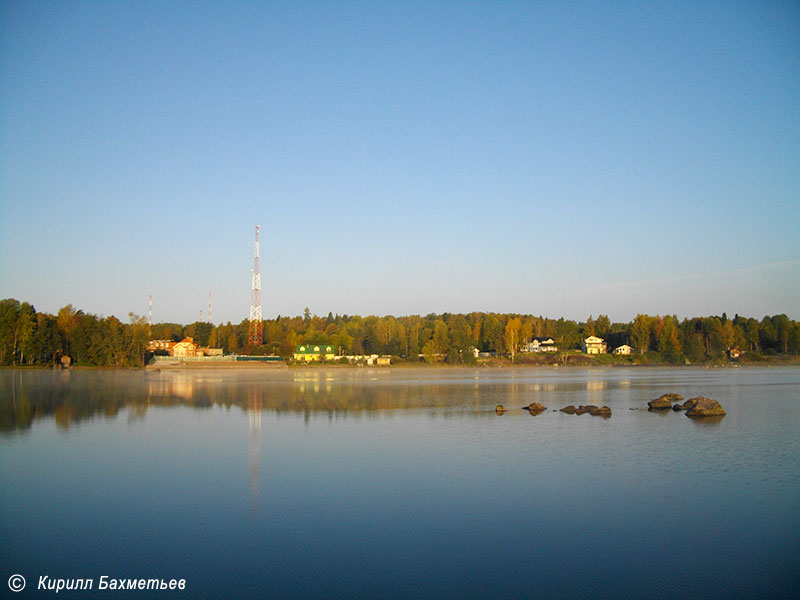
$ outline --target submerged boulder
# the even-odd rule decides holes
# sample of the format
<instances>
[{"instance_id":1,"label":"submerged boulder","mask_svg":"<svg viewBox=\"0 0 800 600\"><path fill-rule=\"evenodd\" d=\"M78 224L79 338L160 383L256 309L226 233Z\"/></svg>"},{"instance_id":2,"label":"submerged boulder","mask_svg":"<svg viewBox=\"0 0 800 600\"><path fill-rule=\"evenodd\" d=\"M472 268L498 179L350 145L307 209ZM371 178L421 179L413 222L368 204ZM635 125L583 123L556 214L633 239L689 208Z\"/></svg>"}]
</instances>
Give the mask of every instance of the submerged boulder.
<instances>
[{"instance_id":1,"label":"submerged boulder","mask_svg":"<svg viewBox=\"0 0 800 600\"><path fill-rule=\"evenodd\" d=\"M592 416L600 416L604 418L607 418L611 416L611 409L605 405L599 408L596 407L588 412Z\"/></svg>"},{"instance_id":2,"label":"submerged boulder","mask_svg":"<svg viewBox=\"0 0 800 600\"><path fill-rule=\"evenodd\" d=\"M683 396L679 394L667 393L647 403L650 410L654 411L657 410L668 410L672 408L672 402L679 402L683 400Z\"/></svg>"},{"instance_id":3,"label":"submerged boulder","mask_svg":"<svg viewBox=\"0 0 800 600\"><path fill-rule=\"evenodd\" d=\"M691 404L687 410L686 415L692 417L719 416L724 416L726 413L718 401L701 396L690 399Z\"/></svg>"},{"instance_id":4,"label":"submerged boulder","mask_svg":"<svg viewBox=\"0 0 800 600\"><path fill-rule=\"evenodd\" d=\"M498 404L495 409L496 413L501 414L506 412L507 410L502 404Z\"/></svg>"},{"instance_id":5,"label":"submerged boulder","mask_svg":"<svg viewBox=\"0 0 800 600\"><path fill-rule=\"evenodd\" d=\"M599 408L595 405L580 405L576 411L575 412L576 415L582 415L587 413L591 413L592 410L596 410Z\"/></svg>"},{"instance_id":6,"label":"submerged boulder","mask_svg":"<svg viewBox=\"0 0 800 600\"><path fill-rule=\"evenodd\" d=\"M540 413L547 409L545 406L541 404L536 402L532 402L531 404L526 407L523 407L523 410L527 410L532 413Z\"/></svg>"},{"instance_id":7,"label":"submerged boulder","mask_svg":"<svg viewBox=\"0 0 800 600\"><path fill-rule=\"evenodd\" d=\"M570 405L560 409L560 412L563 412L567 414L575 414L577 409L574 405Z\"/></svg>"}]
</instances>

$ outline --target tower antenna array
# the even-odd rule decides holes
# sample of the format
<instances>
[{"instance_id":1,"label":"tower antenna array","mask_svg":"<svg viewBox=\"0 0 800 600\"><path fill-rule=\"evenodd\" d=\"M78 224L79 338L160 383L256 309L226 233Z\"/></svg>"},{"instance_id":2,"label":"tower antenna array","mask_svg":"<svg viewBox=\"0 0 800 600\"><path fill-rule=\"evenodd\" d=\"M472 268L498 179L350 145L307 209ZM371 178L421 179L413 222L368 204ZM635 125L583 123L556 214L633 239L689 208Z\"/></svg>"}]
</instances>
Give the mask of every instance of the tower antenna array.
<instances>
[{"instance_id":1,"label":"tower antenna array","mask_svg":"<svg viewBox=\"0 0 800 600\"><path fill-rule=\"evenodd\" d=\"M208 322L209 324L213 324L212 317L212 299L211 292L209 292L208 313Z\"/></svg>"},{"instance_id":2,"label":"tower antenna array","mask_svg":"<svg viewBox=\"0 0 800 600\"><path fill-rule=\"evenodd\" d=\"M252 283L248 341L250 345L256 346L260 346L263 342L262 306L261 297L260 262L259 261L259 235L260 225L255 225L255 240L254 259L252 273Z\"/></svg>"}]
</instances>

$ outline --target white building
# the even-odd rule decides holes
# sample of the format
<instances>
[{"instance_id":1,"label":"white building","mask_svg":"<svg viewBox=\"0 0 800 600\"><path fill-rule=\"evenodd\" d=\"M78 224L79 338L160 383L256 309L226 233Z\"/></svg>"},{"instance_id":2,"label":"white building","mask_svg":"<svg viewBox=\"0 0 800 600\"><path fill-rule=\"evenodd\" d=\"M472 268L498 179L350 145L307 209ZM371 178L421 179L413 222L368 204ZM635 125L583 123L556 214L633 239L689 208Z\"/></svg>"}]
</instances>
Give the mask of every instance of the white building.
<instances>
[{"instance_id":1,"label":"white building","mask_svg":"<svg viewBox=\"0 0 800 600\"><path fill-rule=\"evenodd\" d=\"M549 337L535 337L527 344L523 344L521 348L522 352L536 353L543 352L554 352L558 350L557 346L553 339Z\"/></svg>"},{"instance_id":2,"label":"white building","mask_svg":"<svg viewBox=\"0 0 800 600\"><path fill-rule=\"evenodd\" d=\"M582 341L582 351L587 354L603 354L607 352L606 342L603 339L596 336L589 336Z\"/></svg>"}]
</instances>

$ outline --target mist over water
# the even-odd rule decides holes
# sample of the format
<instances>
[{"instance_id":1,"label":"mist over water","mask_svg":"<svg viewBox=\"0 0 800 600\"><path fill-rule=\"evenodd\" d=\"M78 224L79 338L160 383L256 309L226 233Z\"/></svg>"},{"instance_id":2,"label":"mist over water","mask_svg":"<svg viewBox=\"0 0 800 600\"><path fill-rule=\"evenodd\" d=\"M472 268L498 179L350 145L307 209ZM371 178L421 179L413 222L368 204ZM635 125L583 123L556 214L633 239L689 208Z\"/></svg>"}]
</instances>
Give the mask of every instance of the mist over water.
<instances>
[{"instance_id":1,"label":"mist over water","mask_svg":"<svg viewBox=\"0 0 800 600\"><path fill-rule=\"evenodd\" d=\"M45 573L53 577L185 577L190 597L329 597L542 598L788 597L798 588L800 523L800 370L788 368L710 369L678 368L586 369L313 369L281 371L0 371L0 560L5 578L19 572L32 582ZM678 412L649 413L645 403L667 391L720 400L728 415L720 420L693 420ZM569 404L608 405L612 418L568 415L553 411ZM549 408L536 417L519 408L535 401ZM504 404L509 411L498 417L495 405Z\"/></svg>"}]
</instances>

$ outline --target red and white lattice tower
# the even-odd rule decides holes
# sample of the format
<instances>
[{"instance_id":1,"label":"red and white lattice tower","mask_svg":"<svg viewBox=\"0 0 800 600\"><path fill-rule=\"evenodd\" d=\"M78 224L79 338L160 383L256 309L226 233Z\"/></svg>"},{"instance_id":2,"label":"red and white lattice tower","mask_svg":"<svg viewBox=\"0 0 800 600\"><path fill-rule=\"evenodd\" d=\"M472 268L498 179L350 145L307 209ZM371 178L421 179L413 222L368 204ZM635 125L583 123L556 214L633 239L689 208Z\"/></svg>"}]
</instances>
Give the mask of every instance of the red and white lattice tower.
<instances>
[{"instance_id":1,"label":"red and white lattice tower","mask_svg":"<svg viewBox=\"0 0 800 600\"><path fill-rule=\"evenodd\" d=\"M209 292L208 313L208 323L213 325L212 314L212 299L211 292Z\"/></svg>"},{"instance_id":2,"label":"red and white lattice tower","mask_svg":"<svg viewBox=\"0 0 800 600\"><path fill-rule=\"evenodd\" d=\"M152 295L149 296L148 307L148 335L152 334L151 333L152 327Z\"/></svg>"},{"instance_id":3,"label":"red and white lattice tower","mask_svg":"<svg viewBox=\"0 0 800 600\"><path fill-rule=\"evenodd\" d=\"M260 225L255 225L255 240L254 259L252 273L252 283L251 298L248 343L256 347L262 345L263 341L262 307L261 296L260 264L259 261L259 235Z\"/></svg>"}]
</instances>

